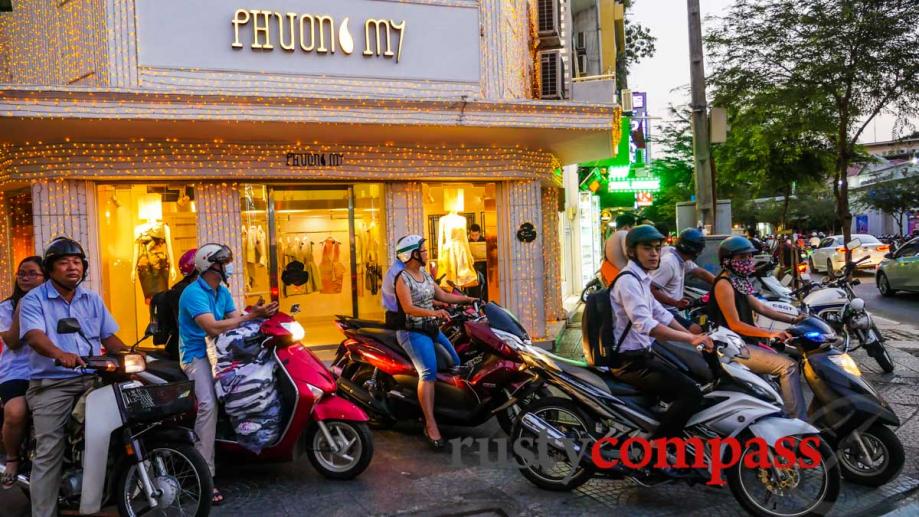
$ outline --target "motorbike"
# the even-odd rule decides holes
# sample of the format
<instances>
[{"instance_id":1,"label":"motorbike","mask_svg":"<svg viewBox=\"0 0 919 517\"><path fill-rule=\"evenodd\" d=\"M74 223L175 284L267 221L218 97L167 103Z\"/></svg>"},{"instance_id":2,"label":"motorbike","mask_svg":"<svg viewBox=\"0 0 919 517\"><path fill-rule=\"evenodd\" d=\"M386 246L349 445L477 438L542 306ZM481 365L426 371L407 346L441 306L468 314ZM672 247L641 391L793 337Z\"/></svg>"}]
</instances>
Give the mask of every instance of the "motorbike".
<instances>
[{"instance_id":1,"label":"motorbike","mask_svg":"<svg viewBox=\"0 0 919 517\"><path fill-rule=\"evenodd\" d=\"M652 353L689 375L702 385L704 400L701 410L691 418L684 432L686 438L707 439L737 437L741 440L740 462L724 471L733 496L747 511L755 515L787 515L824 514L832 508L840 489L839 471L831 449L823 441L816 428L803 421L781 416L781 396L769 383L731 360L748 352L741 337L722 327L710 332L720 357L710 356L707 361L691 347L672 343L657 343ZM537 400L525 408L513 430L512 437L521 473L538 487L551 490L572 490L595 476L617 479L628 478L646 486L674 481L675 476L658 470L629 468L624 461L611 468L595 459L597 451L606 461L628 455L634 465L644 452L603 447L605 438L616 439L621 444L630 438L646 438L656 429L662 408L659 401L630 385L617 381L610 372L564 360L525 344L518 344L529 371L533 376L565 394L569 398L551 397ZM797 443L811 437L818 444L819 458L813 469L802 469L795 465L746 468L742 466L755 449L747 438L762 438L772 451L781 439ZM686 450L705 457L706 468L684 471L679 479L692 483L704 483L711 473L711 453L687 445ZM517 448L526 449L532 457L538 457L539 436L547 436L552 465L526 460ZM572 457L568 450L572 445L578 454L587 446L593 452ZM813 484L802 480L814 475ZM808 488L814 488L813 493L802 494Z\"/></svg>"},{"instance_id":2,"label":"motorbike","mask_svg":"<svg viewBox=\"0 0 919 517\"><path fill-rule=\"evenodd\" d=\"M847 353L864 347L869 356L875 359L885 373L893 373L894 365L885 345L885 339L870 314L865 308L865 303L863 299L856 297L852 288L860 284L860 280L851 276L859 263L870 258L866 256L853 263L847 263L838 276L825 278L823 283L808 282L796 290L790 290L781 285L772 277L760 277L760 291L767 304L778 311L790 314L798 314L799 308L794 306L796 300L801 296L800 311L823 318L843 338L838 344L843 352ZM776 321L762 315L756 315L756 326L773 330L785 330L789 324Z\"/></svg>"},{"instance_id":3,"label":"motorbike","mask_svg":"<svg viewBox=\"0 0 919 517\"><path fill-rule=\"evenodd\" d=\"M595 274L594 278L588 282L582 291L580 298L581 303L586 303L589 297L596 292L606 287L603 277L599 269Z\"/></svg>"},{"instance_id":4,"label":"motorbike","mask_svg":"<svg viewBox=\"0 0 919 517\"><path fill-rule=\"evenodd\" d=\"M323 476L332 479L353 479L366 469L373 457L373 442L366 413L350 401L336 395L336 382L323 363L309 348L300 344L305 334L303 327L289 315L279 312L261 323L256 339L271 352L271 357L277 366L276 375L281 402L282 432L276 441L256 454L241 445L222 404L219 405L216 445L217 457L229 457L246 461L284 462L296 460L305 453L312 466ZM153 384L186 378L178 363L160 357L149 362L143 378ZM291 311L295 315L299 310L299 305L294 305Z\"/></svg>"},{"instance_id":5,"label":"motorbike","mask_svg":"<svg viewBox=\"0 0 919 517\"><path fill-rule=\"evenodd\" d=\"M463 426L477 426L495 416L501 428L509 433L520 407L541 394L524 386L527 376L520 371L521 361L515 349L507 344L512 335L520 335L529 342L528 335L514 315L493 301L483 305L475 304L471 310L454 310L444 330L454 344L466 372L453 372L449 370L451 360L448 352L435 342L438 360L438 369L435 387L436 404L434 409L438 423ZM417 398L418 374L408 356L398 342L395 331L389 329L382 323L339 316L338 325L346 337L339 346L332 368L341 393L362 406L371 415L373 423L380 427L389 427L401 420L418 418L422 414Z\"/></svg>"},{"instance_id":6,"label":"motorbike","mask_svg":"<svg viewBox=\"0 0 919 517\"><path fill-rule=\"evenodd\" d=\"M808 410L809 417L836 452L843 477L855 483L870 486L880 486L896 478L906 461L903 445L893 430L900 425L900 420L889 405L871 384L864 380L856 363L847 353L831 346L838 338L833 328L820 318L811 316L789 328L792 339L784 345L786 351L801 362L803 375L814 394Z\"/></svg>"},{"instance_id":7,"label":"motorbike","mask_svg":"<svg viewBox=\"0 0 919 517\"><path fill-rule=\"evenodd\" d=\"M194 432L178 424L178 418L194 409L195 401L192 381L185 379L153 386L145 385L135 377L145 370L145 358L133 351L139 341L126 354L81 357L86 366L76 368L80 373L98 375L96 385L77 404L67 428L69 437L64 453L58 506L85 514L96 514L107 504L116 504L120 515L171 514L206 516L210 513L213 484L206 461L194 447ZM88 343L76 318L58 320L57 333L62 334L77 334ZM30 473L27 467L17 475L17 484L28 497L31 484ZM20 458L33 459L36 444L34 438L25 441ZM148 332L140 341L153 334Z\"/></svg>"}]
</instances>

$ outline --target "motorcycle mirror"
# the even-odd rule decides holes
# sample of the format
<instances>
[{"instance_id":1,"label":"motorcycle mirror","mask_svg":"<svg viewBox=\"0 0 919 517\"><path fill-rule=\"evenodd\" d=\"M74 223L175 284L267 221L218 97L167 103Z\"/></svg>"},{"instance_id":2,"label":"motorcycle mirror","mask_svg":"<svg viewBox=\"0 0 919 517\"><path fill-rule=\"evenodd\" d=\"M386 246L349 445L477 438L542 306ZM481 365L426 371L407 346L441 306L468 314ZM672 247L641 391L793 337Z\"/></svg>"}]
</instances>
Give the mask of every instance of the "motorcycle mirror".
<instances>
[{"instance_id":1,"label":"motorcycle mirror","mask_svg":"<svg viewBox=\"0 0 919 517\"><path fill-rule=\"evenodd\" d=\"M71 334L78 333L82 330L79 321L75 318L64 318L58 321L56 332L59 334Z\"/></svg>"},{"instance_id":2,"label":"motorcycle mirror","mask_svg":"<svg viewBox=\"0 0 919 517\"><path fill-rule=\"evenodd\" d=\"M155 322L151 322L146 326L144 337L148 337L152 336L158 332L158 326Z\"/></svg>"},{"instance_id":3,"label":"motorcycle mirror","mask_svg":"<svg viewBox=\"0 0 919 517\"><path fill-rule=\"evenodd\" d=\"M300 304L296 304L292 305L290 310L290 314L295 314L301 312L301 308Z\"/></svg>"},{"instance_id":4,"label":"motorcycle mirror","mask_svg":"<svg viewBox=\"0 0 919 517\"><path fill-rule=\"evenodd\" d=\"M861 243L860 239L856 238L846 244L846 248L850 250L853 250L858 248L861 247Z\"/></svg>"}]
</instances>

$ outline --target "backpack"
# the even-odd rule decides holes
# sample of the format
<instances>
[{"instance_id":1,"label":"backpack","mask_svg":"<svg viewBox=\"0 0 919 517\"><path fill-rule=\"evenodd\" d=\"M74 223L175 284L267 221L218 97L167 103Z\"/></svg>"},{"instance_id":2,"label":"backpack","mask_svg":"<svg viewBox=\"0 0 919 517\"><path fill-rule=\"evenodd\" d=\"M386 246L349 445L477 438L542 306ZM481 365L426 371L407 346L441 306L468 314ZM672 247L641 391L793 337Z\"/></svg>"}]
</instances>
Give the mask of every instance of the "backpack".
<instances>
[{"instance_id":1,"label":"backpack","mask_svg":"<svg viewBox=\"0 0 919 517\"><path fill-rule=\"evenodd\" d=\"M158 345L164 345L168 344L171 338L178 335L177 321L176 321L171 308L170 297L171 297L170 290L166 290L153 295L150 304L150 321L156 323L156 330L153 335L153 344Z\"/></svg>"},{"instance_id":2,"label":"backpack","mask_svg":"<svg viewBox=\"0 0 919 517\"><path fill-rule=\"evenodd\" d=\"M615 319L612 309L610 297L611 291L620 277L627 275L639 278L632 271L621 271L614 279L609 287L599 290L588 297L582 317L582 345L586 363L596 366L618 366L618 357L619 349L626 336L631 331L632 321L628 322L621 336L617 340L613 334L615 327Z\"/></svg>"}]
</instances>

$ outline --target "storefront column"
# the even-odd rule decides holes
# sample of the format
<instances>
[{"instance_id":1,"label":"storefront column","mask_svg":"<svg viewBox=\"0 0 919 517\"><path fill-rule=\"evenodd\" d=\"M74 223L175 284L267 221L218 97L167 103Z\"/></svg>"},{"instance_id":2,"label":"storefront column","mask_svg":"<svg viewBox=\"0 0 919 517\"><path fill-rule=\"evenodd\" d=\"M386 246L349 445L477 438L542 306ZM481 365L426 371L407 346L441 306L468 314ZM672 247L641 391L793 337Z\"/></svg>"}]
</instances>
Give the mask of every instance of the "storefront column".
<instances>
[{"instance_id":1,"label":"storefront column","mask_svg":"<svg viewBox=\"0 0 919 517\"><path fill-rule=\"evenodd\" d=\"M400 237L411 234L424 235L423 207L422 188L420 182L403 182L401 183L387 183L384 188L386 219L386 236L388 243L386 247L388 251L388 262L383 266L387 268L395 259L395 244Z\"/></svg>"},{"instance_id":2,"label":"storefront column","mask_svg":"<svg viewBox=\"0 0 919 517\"><path fill-rule=\"evenodd\" d=\"M544 303L547 321L558 321L565 320L567 315L563 307L563 303L561 286L562 282L561 273L561 246L559 232L559 220L558 203L559 189L552 187L542 189L542 233L544 237Z\"/></svg>"},{"instance_id":3,"label":"storefront column","mask_svg":"<svg viewBox=\"0 0 919 517\"><path fill-rule=\"evenodd\" d=\"M95 186L92 182L76 180L51 181L32 184L33 216L35 239L35 250L37 255L42 255L47 244L56 237L65 236L80 242L88 256L89 272L85 285L98 293L101 289L101 265L98 233Z\"/></svg>"},{"instance_id":4,"label":"storefront column","mask_svg":"<svg viewBox=\"0 0 919 517\"><path fill-rule=\"evenodd\" d=\"M12 263L12 251L10 246L3 249L0 253L0 298L4 298L12 293L13 285L13 276L16 265ZM12 240L8 223L8 219L9 208L6 202L6 193L0 191L0 237L9 244Z\"/></svg>"},{"instance_id":5,"label":"storefront column","mask_svg":"<svg viewBox=\"0 0 919 517\"><path fill-rule=\"evenodd\" d=\"M232 251L238 273L230 279L229 288L238 309L244 308L244 291L242 279L242 243L240 197L237 185L222 183L202 183L195 186L195 194L197 214L197 233L199 246L206 243L218 243L227 245Z\"/></svg>"},{"instance_id":6,"label":"storefront column","mask_svg":"<svg viewBox=\"0 0 919 517\"><path fill-rule=\"evenodd\" d=\"M545 337L546 331L546 312L544 302L544 290L545 258L543 252L544 239L543 230L541 186L537 181L500 182L497 189L500 290L503 304L516 315L533 338ZM517 233L523 223L532 223L537 234L535 240L526 243L518 239Z\"/></svg>"}]
</instances>

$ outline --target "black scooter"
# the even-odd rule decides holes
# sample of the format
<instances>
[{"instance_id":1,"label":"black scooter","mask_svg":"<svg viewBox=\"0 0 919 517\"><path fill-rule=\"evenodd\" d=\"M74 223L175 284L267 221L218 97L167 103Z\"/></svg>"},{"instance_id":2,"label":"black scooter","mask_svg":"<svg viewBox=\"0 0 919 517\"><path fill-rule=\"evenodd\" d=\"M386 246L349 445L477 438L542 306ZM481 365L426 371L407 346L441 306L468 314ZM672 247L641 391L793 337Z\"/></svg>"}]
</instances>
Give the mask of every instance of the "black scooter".
<instances>
[{"instance_id":1,"label":"black scooter","mask_svg":"<svg viewBox=\"0 0 919 517\"><path fill-rule=\"evenodd\" d=\"M828 324L819 318L811 316L787 330L793 337L787 344L785 350L790 356L799 358L804 376L815 395L807 411L811 422L820 429L825 440L836 450L843 477L850 481L867 486L880 486L895 478L904 465L905 457L903 445L893 430L900 425L900 420L889 405L872 385L863 378L857 365L848 353L832 348L838 336Z\"/></svg>"}]
</instances>

